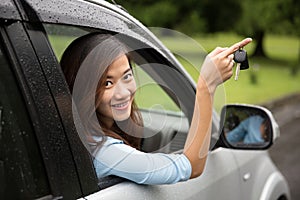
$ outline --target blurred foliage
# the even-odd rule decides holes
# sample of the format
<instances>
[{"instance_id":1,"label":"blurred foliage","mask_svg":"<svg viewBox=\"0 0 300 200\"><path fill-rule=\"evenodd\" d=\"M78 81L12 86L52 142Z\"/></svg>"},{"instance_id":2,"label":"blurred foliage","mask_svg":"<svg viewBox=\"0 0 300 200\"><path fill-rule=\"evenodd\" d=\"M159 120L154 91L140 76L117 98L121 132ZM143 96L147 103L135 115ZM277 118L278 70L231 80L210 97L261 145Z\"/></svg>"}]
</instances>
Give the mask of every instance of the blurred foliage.
<instances>
[{"instance_id":1,"label":"blurred foliage","mask_svg":"<svg viewBox=\"0 0 300 200\"><path fill-rule=\"evenodd\" d=\"M131 14L148 26L161 26L165 28L180 29L182 24L186 23L190 25L190 28L194 29L203 33L208 32L210 33L220 31L233 30L248 35L252 35L257 31L270 31L273 33L296 34L300 35L300 0L245 0L241 1L231 0L187 0L183 1L171 0L158 0L154 1L146 0L116 0L117 3L121 5Z\"/></svg>"},{"instance_id":2,"label":"blurred foliage","mask_svg":"<svg viewBox=\"0 0 300 200\"><path fill-rule=\"evenodd\" d=\"M243 35L250 36L256 40L257 44L256 48L253 54L256 56L266 57L266 55L263 47L263 43L266 33L286 34L291 35L296 35L300 36L300 4L298 0L244 0L240 1L242 10L242 14L235 28L236 33Z\"/></svg>"},{"instance_id":3,"label":"blurred foliage","mask_svg":"<svg viewBox=\"0 0 300 200\"><path fill-rule=\"evenodd\" d=\"M211 1L209 0L187 0L183 1L171 0L158 0L154 1L146 0L118 0L117 3L121 4L127 11L147 26L161 27L173 29L189 34L193 34L201 32L212 32L228 30L228 29L233 27L229 24L234 24L241 13L240 3L234 0ZM225 18L227 23L223 23Z\"/></svg>"},{"instance_id":4,"label":"blurred foliage","mask_svg":"<svg viewBox=\"0 0 300 200\"><path fill-rule=\"evenodd\" d=\"M123 6L131 14L147 26L154 27L163 27L177 30L189 35L194 35L200 33L211 33L223 31L228 31L237 33L241 35L252 37L256 42L256 47L253 53L256 56L266 57L263 44L266 33L270 33L296 35L300 38L300 0L244 0L240 1L232 0L187 0L183 1L173 0L158 0L154 1L148 0L114 0L119 4ZM299 48L299 62L300 60L300 46Z\"/></svg>"}]
</instances>

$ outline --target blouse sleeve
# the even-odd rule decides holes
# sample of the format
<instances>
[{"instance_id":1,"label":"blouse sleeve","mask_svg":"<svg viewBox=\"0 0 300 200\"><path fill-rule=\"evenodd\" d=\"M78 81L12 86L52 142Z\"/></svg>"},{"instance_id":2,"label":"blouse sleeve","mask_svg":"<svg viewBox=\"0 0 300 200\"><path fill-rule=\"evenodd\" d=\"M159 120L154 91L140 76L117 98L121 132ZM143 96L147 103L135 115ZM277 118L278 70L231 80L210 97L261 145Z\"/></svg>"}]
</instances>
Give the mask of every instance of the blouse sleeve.
<instances>
[{"instance_id":1,"label":"blouse sleeve","mask_svg":"<svg viewBox=\"0 0 300 200\"><path fill-rule=\"evenodd\" d=\"M108 137L107 141L103 145L99 151L95 154L94 165L98 178L104 177L110 175L114 175L125 178L140 184L148 184L152 185L159 184L170 184L189 179L192 171L190 162L184 154L174 154L152 153L145 153L137 150L125 144L120 140Z\"/></svg>"},{"instance_id":2,"label":"blouse sleeve","mask_svg":"<svg viewBox=\"0 0 300 200\"><path fill-rule=\"evenodd\" d=\"M243 121L241 123L226 135L227 140L232 143L242 142L244 138L247 133L247 130L246 123L247 122Z\"/></svg>"}]
</instances>

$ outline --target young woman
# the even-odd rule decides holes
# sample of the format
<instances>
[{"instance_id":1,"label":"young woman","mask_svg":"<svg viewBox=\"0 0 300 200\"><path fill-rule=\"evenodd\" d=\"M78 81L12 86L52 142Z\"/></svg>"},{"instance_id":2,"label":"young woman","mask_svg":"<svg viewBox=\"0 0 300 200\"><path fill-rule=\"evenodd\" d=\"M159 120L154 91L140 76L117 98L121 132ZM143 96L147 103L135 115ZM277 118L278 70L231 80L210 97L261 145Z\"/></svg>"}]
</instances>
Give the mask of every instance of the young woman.
<instances>
[{"instance_id":1,"label":"young woman","mask_svg":"<svg viewBox=\"0 0 300 200\"><path fill-rule=\"evenodd\" d=\"M130 63L129 51L123 43L109 34L92 33L77 39L66 49L61 61L61 65L71 92L85 136L91 145L94 157L94 164L98 178L110 175L115 175L143 184L169 184L187 180L199 176L203 172L210 144L213 103L213 97L217 86L232 77L233 59L233 52L252 41L248 38L228 48L216 48L206 58L203 64L198 82L193 117L184 149L182 154L145 153L139 150L142 136L142 120L134 100L136 85Z\"/></svg>"}]
</instances>

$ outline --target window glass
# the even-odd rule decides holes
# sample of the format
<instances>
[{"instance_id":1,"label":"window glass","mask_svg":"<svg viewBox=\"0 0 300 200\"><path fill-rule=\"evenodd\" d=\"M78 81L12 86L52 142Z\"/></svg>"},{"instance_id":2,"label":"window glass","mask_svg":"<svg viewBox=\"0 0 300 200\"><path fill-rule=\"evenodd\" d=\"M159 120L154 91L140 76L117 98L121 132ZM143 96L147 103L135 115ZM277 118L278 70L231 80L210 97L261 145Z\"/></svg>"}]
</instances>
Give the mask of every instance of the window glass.
<instances>
[{"instance_id":1,"label":"window glass","mask_svg":"<svg viewBox=\"0 0 300 200\"><path fill-rule=\"evenodd\" d=\"M136 102L141 111L143 118L144 126L152 130L157 133L156 137L147 138L144 146L149 146L148 151L152 151L156 150L166 152L176 151L183 148L187 132L188 132L189 126L188 120L180 108L174 101L167 92L172 90L171 86L159 84L152 77L149 73L143 69L151 67L147 62L143 62L142 66L133 60L132 63L134 75L137 85L137 90L135 96ZM103 30L85 29L87 28L50 24L44 24L50 43L59 62L64 51L73 40L79 37L94 31L101 32L106 32ZM170 66L156 64L153 68L158 67L168 67ZM179 141L175 141L176 145L173 145L173 141L180 135ZM156 148L149 148L155 144ZM151 62L155 63L155 60Z\"/></svg>"},{"instance_id":2,"label":"window glass","mask_svg":"<svg viewBox=\"0 0 300 200\"><path fill-rule=\"evenodd\" d=\"M26 109L26 105L23 100L17 82L3 53L1 43L0 44L0 199L35 199L46 195L50 193L45 171L42 159L28 114Z\"/></svg>"}]
</instances>

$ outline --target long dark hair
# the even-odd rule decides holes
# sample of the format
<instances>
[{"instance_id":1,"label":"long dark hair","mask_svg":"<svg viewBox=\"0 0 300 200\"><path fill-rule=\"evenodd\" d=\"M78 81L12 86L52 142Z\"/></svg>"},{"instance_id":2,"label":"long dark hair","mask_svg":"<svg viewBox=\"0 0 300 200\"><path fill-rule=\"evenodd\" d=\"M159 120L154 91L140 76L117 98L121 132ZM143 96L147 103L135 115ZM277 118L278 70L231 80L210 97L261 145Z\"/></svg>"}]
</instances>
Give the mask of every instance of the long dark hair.
<instances>
[{"instance_id":1,"label":"long dark hair","mask_svg":"<svg viewBox=\"0 0 300 200\"><path fill-rule=\"evenodd\" d=\"M90 33L75 40L68 46L63 55L60 63L70 90L78 112L81 124L83 127L85 136L89 142L100 144L106 139L103 136L110 136L122 140L127 144L135 148L140 149L140 145L142 136L142 117L134 100L132 104L130 119L121 122L114 122L113 127L106 127L104 123L102 123L100 113L97 112L97 108L104 93L103 88L105 85L108 66L121 55L126 55L130 64L130 54L128 48L114 36L110 34L96 33ZM96 142L93 136L102 136L101 142Z\"/></svg>"}]
</instances>

